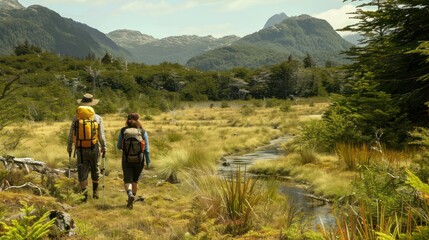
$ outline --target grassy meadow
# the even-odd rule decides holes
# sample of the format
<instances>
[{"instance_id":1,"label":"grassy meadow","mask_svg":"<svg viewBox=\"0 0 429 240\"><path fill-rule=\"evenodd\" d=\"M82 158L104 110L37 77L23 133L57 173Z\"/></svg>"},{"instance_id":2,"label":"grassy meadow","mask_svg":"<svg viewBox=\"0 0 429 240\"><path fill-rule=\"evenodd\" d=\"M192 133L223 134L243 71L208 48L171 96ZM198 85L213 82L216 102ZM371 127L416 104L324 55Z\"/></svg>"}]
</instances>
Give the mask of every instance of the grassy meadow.
<instances>
[{"instance_id":1,"label":"grassy meadow","mask_svg":"<svg viewBox=\"0 0 429 240\"><path fill-rule=\"evenodd\" d=\"M68 239L254 239L279 239L287 236L292 239L322 239L320 233L308 230L297 219L297 215L287 198L278 194L275 182L262 181L244 176L240 171L229 179L222 179L217 173L216 168L224 155L250 152L259 146L268 144L271 139L286 135L298 135L302 123L319 119L329 103L324 99L303 100L293 102L281 101L269 105L263 102L242 102L184 103L180 109L156 115L141 114L141 120L149 136L152 165L150 169L144 169L137 195L144 196L144 201L135 203L132 210L126 209L126 195L123 189L121 162L121 153L116 147L119 129L124 126L126 114L108 115L103 116L108 146L105 162L107 175L100 182L104 187L98 200L90 198L87 203L82 204L78 202L76 173L71 180L62 175L55 180L42 178L36 173L24 174L17 171L13 174L2 171L2 177L15 186L29 181L44 186L51 196L40 197L23 188L12 191L0 192L1 212L0 217L16 214L21 206L20 199L34 205L41 212L54 208L70 213L77 227L75 236L61 238ZM257 162L249 171L257 174L290 176L299 181L309 184L313 193L323 197L337 198L352 194L351 182L357 177L357 173L345 163L346 153L334 155L321 154L295 143L284 146L287 154L276 161ZM14 137L2 138L1 155L11 155L17 157L27 157L46 162L50 168L67 168L69 159L66 149L66 143L70 122L29 122L19 126L11 126L7 129ZM406 159L410 156L391 153L392 158ZM179 182L174 184L167 181L171 176ZM348 149L356 154L357 149ZM71 158L73 164L77 159Z\"/></svg>"}]
</instances>

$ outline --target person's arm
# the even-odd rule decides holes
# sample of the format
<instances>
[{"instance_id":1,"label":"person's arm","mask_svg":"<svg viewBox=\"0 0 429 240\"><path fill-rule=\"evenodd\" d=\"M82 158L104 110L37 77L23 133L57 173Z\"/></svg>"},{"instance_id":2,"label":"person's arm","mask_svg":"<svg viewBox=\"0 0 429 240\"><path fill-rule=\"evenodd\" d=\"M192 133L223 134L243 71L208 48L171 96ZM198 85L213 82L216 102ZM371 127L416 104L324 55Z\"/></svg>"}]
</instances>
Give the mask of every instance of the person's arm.
<instances>
[{"instance_id":1,"label":"person's arm","mask_svg":"<svg viewBox=\"0 0 429 240\"><path fill-rule=\"evenodd\" d=\"M106 145L106 141L104 129L104 124L102 119L101 116L97 115L96 115L98 119L95 121L97 121L99 125L98 134L98 139L100 143L101 147L101 149L102 153L106 153L107 149Z\"/></svg>"},{"instance_id":2,"label":"person's arm","mask_svg":"<svg viewBox=\"0 0 429 240\"><path fill-rule=\"evenodd\" d=\"M118 149L122 149L122 143L123 133L123 129L121 129L118 137L117 143L117 147Z\"/></svg>"},{"instance_id":3,"label":"person's arm","mask_svg":"<svg viewBox=\"0 0 429 240\"><path fill-rule=\"evenodd\" d=\"M146 167L149 168L151 163L150 157L150 153L149 140L147 132L145 131L143 136L146 144L145 145L144 156L145 154Z\"/></svg>"}]
</instances>

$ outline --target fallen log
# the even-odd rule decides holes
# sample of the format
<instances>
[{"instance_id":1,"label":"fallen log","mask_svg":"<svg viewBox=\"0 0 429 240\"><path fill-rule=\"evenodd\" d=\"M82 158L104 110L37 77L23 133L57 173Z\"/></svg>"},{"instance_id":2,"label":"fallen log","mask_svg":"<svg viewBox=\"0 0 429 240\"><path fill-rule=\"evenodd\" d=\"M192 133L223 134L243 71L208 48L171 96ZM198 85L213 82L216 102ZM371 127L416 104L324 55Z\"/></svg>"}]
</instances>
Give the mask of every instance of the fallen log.
<instances>
[{"instance_id":1,"label":"fallen log","mask_svg":"<svg viewBox=\"0 0 429 240\"><path fill-rule=\"evenodd\" d=\"M325 203L330 203L334 202L332 200L317 196L310 194L302 194L305 196L312 199L324 202Z\"/></svg>"},{"instance_id":2,"label":"fallen log","mask_svg":"<svg viewBox=\"0 0 429 240\"><path fill-rule=\"evenodd\" d=\"M31 158L25 157L27 158L16 158L12 156L0 156L0 160L8 171L12 170L12 168L16 168L23 169L27 174L31 172L29 171L34 171L38 172L42 174L56 174L56 175L68 173L69 169L63 170L65 169L53 169L48 167L45 162L34 160ZM77 172L77 169L70 169L71 172Z\"/></svg>"},{"instance_id":3,"label":"fallen log","mask_svg":"<svg viewBox=\"0 0 429 240\"><path fill-rule=\"evenodd\" d=\"M2 161L4 165L7 170L11 170L12 168L17 167L25 170L27 174L31 171L29 170L34 170L40 172L41 172L47 167L45 163L41 161L37 161L30 158L16 158L12 156L8 156L4 157L0 156L0 161Z\"/></svg>"}]
</instances>

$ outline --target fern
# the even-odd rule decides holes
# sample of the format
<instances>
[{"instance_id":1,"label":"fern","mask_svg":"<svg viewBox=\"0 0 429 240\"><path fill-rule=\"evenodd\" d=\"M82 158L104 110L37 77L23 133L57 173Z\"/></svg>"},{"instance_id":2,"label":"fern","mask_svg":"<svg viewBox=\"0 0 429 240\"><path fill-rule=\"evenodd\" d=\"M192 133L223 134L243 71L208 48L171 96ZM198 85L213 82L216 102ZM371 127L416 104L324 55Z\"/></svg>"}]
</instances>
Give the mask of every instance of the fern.
<instances>
[{"instance_id":1,"label":"fern","mask_svg":"<svg viewBox=\"0 0 429 240\"><path fill-rule=\"evenodd\" d=\"M407 169L406 171L408 175L406 183L410 185L418 191L420 192L421 197L427 201L429 204L429 185L424 183L414 174L409 170Z\"/></svg>"}]
</instances>

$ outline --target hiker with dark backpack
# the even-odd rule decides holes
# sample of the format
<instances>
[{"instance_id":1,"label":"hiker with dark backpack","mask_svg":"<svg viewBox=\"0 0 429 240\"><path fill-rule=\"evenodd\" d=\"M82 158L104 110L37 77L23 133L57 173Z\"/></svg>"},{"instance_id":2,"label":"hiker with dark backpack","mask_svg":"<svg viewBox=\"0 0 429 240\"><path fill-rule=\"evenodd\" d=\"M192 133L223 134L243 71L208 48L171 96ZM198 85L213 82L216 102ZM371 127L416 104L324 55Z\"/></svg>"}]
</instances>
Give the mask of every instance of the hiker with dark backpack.
<instances>
[{"instance_id":1,"label":"hiker with dark backpack","mask_svg":"<svg viewBox=\"0 0 429 240\"><path fill-rule=\"evenodd\" d=\"M104 130L104 126L102 118L98 114L97 115L92 107L98 103L100 99L94 99L92 94L84 94L83 99L78 99L77 102L80 106L76 110L76 114L71 125L68 140L67 150L70 159L72 152L72 147L75 146L73 157L77 156L77 163L78 179L83 197L83 202L86 202L88 197L88 189L87 191L89 173L91 173L93 195L92 196L94 200L99 198L98 190L100 174L99 162L100 154L104 157L106 150L106 142Z\"/></svg>"},{"instance_id":2,"label":"hiker with dark backpack","mask_svg":"<svg viewBox=\"0 0 429 240\"><path fill-rule=\"evenodd\" d=\"M139 115L136 113L130 113L127 118L126 127L123 127L120 131L118 139L117 147L122 150L122 164L124 187L127 194L127 208L132 209L138 188L138 183L146 162L146 168L150 167L149 141L147 132L143 129L142 125L139 121Z\"/></svg>"}]
</instances>

